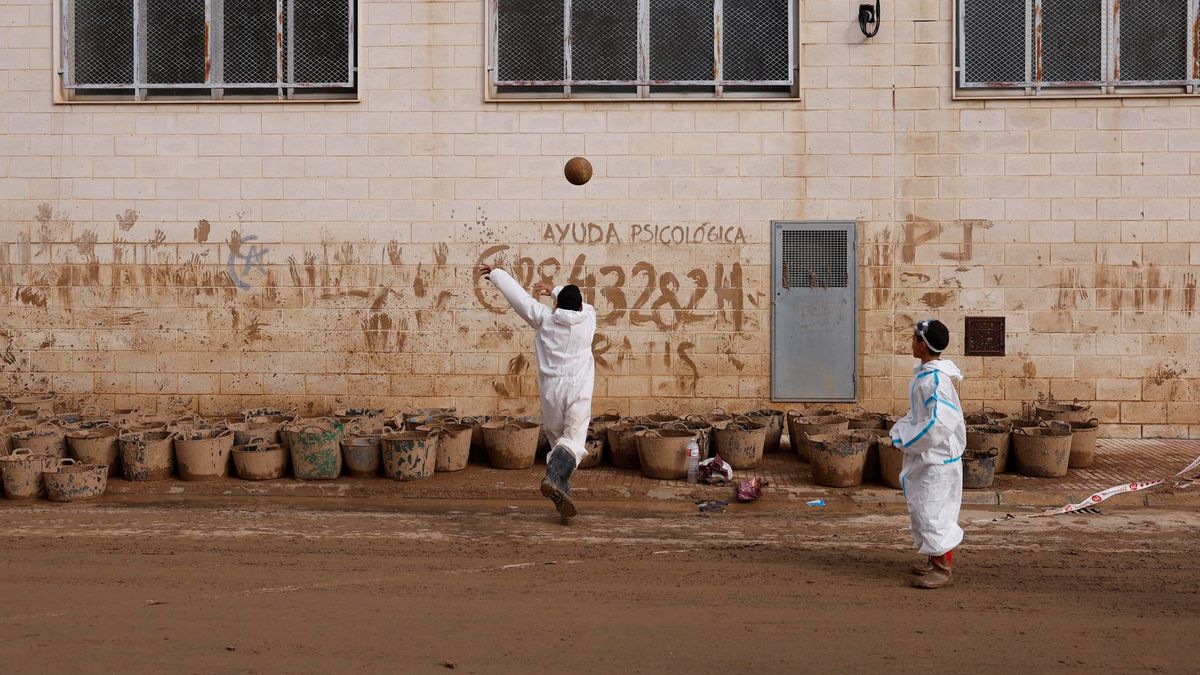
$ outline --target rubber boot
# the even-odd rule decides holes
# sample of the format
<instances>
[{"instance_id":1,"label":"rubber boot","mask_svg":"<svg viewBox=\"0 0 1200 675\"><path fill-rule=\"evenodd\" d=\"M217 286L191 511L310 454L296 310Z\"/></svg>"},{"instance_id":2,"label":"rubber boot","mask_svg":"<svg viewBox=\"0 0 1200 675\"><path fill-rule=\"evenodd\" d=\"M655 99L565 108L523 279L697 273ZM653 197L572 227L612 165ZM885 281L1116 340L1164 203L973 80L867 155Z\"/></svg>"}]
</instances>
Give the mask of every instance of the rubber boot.
<instances>
[{"instance_id":1,"label":"rubber boot","mask_svg":"<svg viewBox=\"0 0 1200 675\"><path fill-rule=\"evenodd\" d=\"M545 477L540 486L541 494L553 502L556 509L564 521L575 516L577 512L575 505L570 495L569 479L575 468L576 463L574 458L569 451L561 447L555 447L547 457L547 468Z\"/></svg>"},{"instance_id":2,"label":"rubber boot","mask_svg":"<svg viewBox=\"0 0 1200 675\"><path fill-rule=\"evenodd\" d=\"M928 557L924 563L918 563L913 565L911 569L912 574L919 576L924 576L933 571L934 567L932 561L932 557Z\"/></svg>"},{"instance_id":3,"label":"rubber boot","mask_svg":"<svg viewBox=\"0 0 1200 675\"><path fill-rule=\"evenodd\" d=\"M915 588L924 589L936 589L950 586L953 582L952 568L953 564L953 552L948 552L943 555L929 558L933 568L926 574L917 579L913 580L912 584Z\"/></svg>"}]
</instances>

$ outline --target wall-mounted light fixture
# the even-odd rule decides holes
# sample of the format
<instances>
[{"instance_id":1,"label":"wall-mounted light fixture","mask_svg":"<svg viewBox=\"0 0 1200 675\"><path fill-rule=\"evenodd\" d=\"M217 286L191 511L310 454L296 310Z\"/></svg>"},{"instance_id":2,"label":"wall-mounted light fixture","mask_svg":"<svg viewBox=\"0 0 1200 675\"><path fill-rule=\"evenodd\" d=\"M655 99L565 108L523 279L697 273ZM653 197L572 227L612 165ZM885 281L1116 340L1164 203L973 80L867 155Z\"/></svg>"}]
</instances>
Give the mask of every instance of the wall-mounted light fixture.
<instances>
[{"instance_id":1,"label":"wall-mounted light fixture","mask_svg":"<svg viewBox=\"0 0 1200 675\"><path fill-rule=\"evenodd\" d=\"M881 14L881 7L880 0L876 0L874 7L868 4L860 4L858 18L859 25L862 32L867 38L872 38L878 33L882 19Z\"/></svg>"}]
</instances>

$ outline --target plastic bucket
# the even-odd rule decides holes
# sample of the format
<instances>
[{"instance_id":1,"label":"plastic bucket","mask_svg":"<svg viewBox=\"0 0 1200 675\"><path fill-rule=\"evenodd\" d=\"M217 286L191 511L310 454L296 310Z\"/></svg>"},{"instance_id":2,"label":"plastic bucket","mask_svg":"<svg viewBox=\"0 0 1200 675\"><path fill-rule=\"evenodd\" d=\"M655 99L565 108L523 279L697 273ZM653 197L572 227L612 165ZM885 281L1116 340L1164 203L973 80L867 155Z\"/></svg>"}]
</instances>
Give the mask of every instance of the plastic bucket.
<instances>
[{"instance_id":1,"label":"plastic bucket","mask_svg":"<svg viewBox=\"0 0 1200 675\"><path fill-rule=\"evenodd\" d=\"M1012 439L1017 471L1025 476L1054 478L1065 476L1068 470L1072 443L1072 435L1069 426L1057 426L1051 427L1014 429Z\"/></svg>"},{"instance_id":2,"label":"plastic bucket","mask_svg":"<svg viewBox=\"0 0 1200 675\"><path fill-rule=\"evenodd\" d=\"M616 467L627 469L636 469L640 467L640 462L637 447L636 434L649 428L644 425L640 425L630 421L626 421L619 424L611 426L607 429L607 437L611 463Z\"/></svg>"},{"instance_id":3,"label":"plastic bucket","mask_svg":"<svg viewBox=\"0 0 1200 675\"><path fill-rule=\"evenodd\" d=\"M413 481L431 476L435 472L438 442L436 437L426 433L415 431L402 431L383 436L381 440L382 446L382 459L385 475L399 481Z\"/></svg>"},{"instance_id":4,"label":"plastic bucket","mask_svg":"<svg viewBox=\"0 0 1200 675\"><path fill-rule=\"evenodd\" d=\"M32 453L28 448L17 448L12 454L0 458L0 468L5 496L12 500L25 500L45 495L43 472L56 465L58 458L42 453Z\"/></svg>"},{"instance_id":5,"label":"plastic bucket","mask_svg":"<svg viewBox=\"0 0 1200 675\"><path fill-rule=\"evenodd\" d=\"M1072 433L1072 440L1069 463L1069 468L1086 468L1091 466L1094 462L1097 446L1097 440L1099 433L1099 422L1094 418L1085 422L1070 422Z\"/></svg>"},{"instance_id":6,"label":"plastic bucket","mask_svg":"<svg viewBox=\"0 0 1200 675\"><path fill-rule=\"evenodd\" d=\"M637 432L635 437L640 466L643 475L649 478L669 480L685 479L687 475L687 449L694 436L690 431L671 429L649 429Z\"/></svg>"},{"instance_id":7,"label":"plastic bucket","mask_svg":"<svg viewBox=\"0 0 1200 675\"><path fill-rule=\"evenodd\" d=\"M69 432L66 437L73 456L80 464L103 464L108 466L108 476L118 475L119 470L120 456L118 438L119 433L117 429L110 427L98 427L93 429Z\"/></svg>"},{"instance_id":8,"label":"plastic bucket","mask_svg":"<svg viewBox=\"0 0 1200 675\"><path fill-rule=\"evenodd\" d=\"M768 409L760 409L746 413L746 417L765 426L766 432L764 441L763 452L767 454L776 453L780 451L782 437L785 425L784 420L785 414L782 410Z\"/></svg>"},{"instance_id":9,"label":"plastic bucket","mask_svg":"<svg viewBox=\"0 0 1200 675\"><path fill-rule=\"evenodd\" d=\"M353 435L342 440L341 447L347 475L355 477L368 477L378 475L382 462L381 448L382 444L382 434L361 436Z\"/></svg>"},{"instance_id":10,"label":"plastic bucket","mask_svg":"<svg viewBox=\"0 0 1200 675\"><path fill-rule=\"evenodd\" d=\"M1086 405L1070 404L1045 404L1036 406L1036 413L1039 419L1050 421L1077 422L1086 422L1093 418L1091 407Z\"/></svg>"},{"instance_id":11,"label":"plastic bucket","mask_svg":"<svg viewBox=\"0 0 1200 675\"><path fill-rule=\"evenodd\" d=\"M789 433L794 449L802 462L809 462L810 452L809 444L806 439L811 436L847 433L849 422L847 418L836 415L826 415L828 416L807 417L792 416L788 418Z\"/></svg>"},{"instance_id":12,"label":"plastic bucket","mask_svg":"<svg viewBox=\"0 0 1200 675\"><path fill-rule=\"evenodd\" d=\"M451 472L463 470L468 466L473 429L471 426L451 422L451 423L436 423L419 427L416 430L438 436L435 472Z\"/></svg>"},{"instance_id":13,"label":"plastic bucket","mask_svg":"<svg viewBox=\"0 0 1200 675\"><path fill-rule=\"evenodd\" d=\"M233 446L234 433L227 429L213 428L181 432L176 437L174 443L180 478L186 481L201 481L216 480L227 477L229 473L230 454Z\"/></svg>"},{"instance_id":14,"label":"plastic bucket","mask_svg":"<svg viewBox=\"0 0 1200 675\"><path fill-rule=\"evenodd\" d=\"M295 477L302 480L332 480L338 478L342 472L343 458L341 443L344 438L344 425L328 417L312 422L299 429L292 442L290 453Z\"/></svg>"},{"instance_id":15,"label":"plastic bucket","mask_svg":"<svg viewBox=\"0 0 1200 675\"><path fill-rule=\"evenodd\" d=\"M266 480L282 478L286 471L286 451L276 443L256 443L246 445L234 446L231 451L233 462L238 478L246 480Z\"/></svg>"},{"instance_id":16,"label":"plastic bucket","mask_svg":"<svg viewBox=\"0 0 1200 675\"><path fill-rule=\"evenodd\" d=\"M998 451L995 447L979 450L967 449L962 457L963 469L963 487L967 489L981 489L991 487L994 479L994 472Z\"/></svg>"},{"instance_id":17,"label":"plastic bucket","mask_svg":"<svg viewBox=\"0 0 1200 675\"><path fill-rule=\"evenodd\" d=\"M11 437L14 446L28 449L35 454L46 454L58 459L66 457L67 448L66 441L66 431L56 425L50 424L43 424L37 428L13 433Z\"/></svg>"},{"instance_id":18,"label":"plastic bucket","mask_svg":"<svg viewBox=\"0 0 1200 675\"><path fill-rule=\"evenodd\" d=\"M995 449L996 453L993 463L995 474L1006 472L1011 445L1011 432L997 425L972 425L967 427L966 444L966 450L984 451Z\"/></svg>"},{"instance_id":19,"label":"plastic bucket","mask_svg":"<svg viewBox=\"0 0 1200 675\"><path fill-rule=\"evenodd\" d=\"M42 474L45 485L47 497L53 502L71 502L92 499L103 495L107 487L108 467L102 464L81 464L72 459L59 459L56 466L47 469Z\"/></svg>"},{"instance_id":20,"label":"plastic bucket","mask_svg":"<svg viewBox=\"0 0 1200 675\"><path fill-rule=\"evenodd\" d=\"M810 462L814 481L817 485L840 488L855 487L862 483L870 446L873 442L868 439L852 436L846 433L811 435L807 438L810 454Z\"/></svg>"},{"instance_id":21,"label":"plastic bucket","mask_svg":"<svg viewBox=\"0 0 1200 675\"><path fill-rule=\"evenodd\" d=\"M756 469L761 463L767 434L767 425L753 422L743 417L714 428L713 432L717 454L735 470Z\"/></svg>"},{"instance_id":22,"label":"plastic bucket","mask_svg":"<svg viewBox=\"0 0 1200 675\"><path fill-rule=\"evenodd\" d=\"M169 479L174 467L174 433L158 430L127 433L120 436L118 441L123 473L126 480L139 482Z\"/></svg>"},{"instance_id":23,"label":"plastic bucket","mask_svg":"<svg viewBox=\"0 0 1200 675\"><path fill-rule=\"evenodd\" d=\"M532 467L535 462L541 430L541 425L531 422L511 418L491 421L483 425L484 441L489 463L493 468L504 469L524 469Z\"/></svg>"}]
</instances>

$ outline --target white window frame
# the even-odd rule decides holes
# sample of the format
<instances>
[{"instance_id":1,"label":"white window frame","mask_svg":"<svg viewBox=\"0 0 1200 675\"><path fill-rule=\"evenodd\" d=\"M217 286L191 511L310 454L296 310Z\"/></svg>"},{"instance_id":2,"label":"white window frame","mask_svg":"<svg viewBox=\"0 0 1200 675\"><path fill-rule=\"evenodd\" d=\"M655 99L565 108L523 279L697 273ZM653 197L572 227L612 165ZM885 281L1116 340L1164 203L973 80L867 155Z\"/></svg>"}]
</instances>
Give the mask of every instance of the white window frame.
<instances>
[{"instance_id":1,"label":"white window frame","mask_svg":"<svg viewBox=\"0 0 1200 675\"><path fill-rule=\"evenodd\" d=\"M499 79L499 0L487 0L488 6L485 46L485 99L489 101L586 99L663 101L668 100L794 100L799 98L799 0L788 0L788 79L766 81L744 81L724 79L722 71L723 39L723 0L714 0L714 78L709 80L650 80L650 63L652 48L650 41L650 0L637 0L637 62L638 74L636 80L574 80L571 71L571 0L562 0L564 7L563 55L564 75L562 79L539 81L505 81ZM590 90L587 94L578 92L574 87L636 87L636 93ZM706 87L712 91L680 93L674 92L656 93L654 87ZM537 91L521 92L520 87L558 88L556 92ZM761 91L745 90L760 87ZM729 91L740 86L743 90Z\"/></svg>"}]
</instances>

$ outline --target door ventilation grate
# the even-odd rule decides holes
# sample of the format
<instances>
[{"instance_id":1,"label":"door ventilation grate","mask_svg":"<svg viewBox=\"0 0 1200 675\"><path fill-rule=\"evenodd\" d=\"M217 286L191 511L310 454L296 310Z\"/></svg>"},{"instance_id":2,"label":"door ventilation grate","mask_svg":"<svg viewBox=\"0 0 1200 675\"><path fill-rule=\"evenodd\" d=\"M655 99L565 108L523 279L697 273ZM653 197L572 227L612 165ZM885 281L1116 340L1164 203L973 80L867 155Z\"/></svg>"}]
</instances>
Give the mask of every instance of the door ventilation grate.
<instances>
[{"instance_id":1,"label":"door ventilation grate","mask_svg":"<svg viewBox=\"0 0 1200 675\"><path fill-rule=\"evenodd\" d=\"M847 232L843 230L803 230L782 232L782 284L784 288L846 288L849 278L847 243Z\"/></svg>"}]
</instances>

